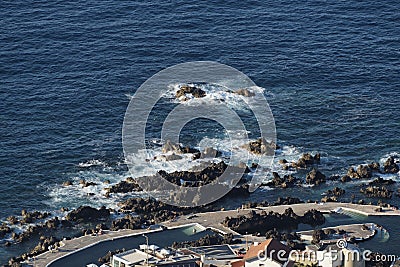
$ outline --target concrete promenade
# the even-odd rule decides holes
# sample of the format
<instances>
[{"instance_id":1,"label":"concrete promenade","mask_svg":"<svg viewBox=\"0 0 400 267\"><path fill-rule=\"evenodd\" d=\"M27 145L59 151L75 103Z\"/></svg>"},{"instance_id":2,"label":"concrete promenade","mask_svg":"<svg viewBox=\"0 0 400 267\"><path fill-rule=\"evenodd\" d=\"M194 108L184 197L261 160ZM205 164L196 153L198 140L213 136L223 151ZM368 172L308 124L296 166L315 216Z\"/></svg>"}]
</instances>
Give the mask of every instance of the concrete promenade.
<instances>
[{"instance_id":1,"label":"concrete promenade","mask_svg":"<svg viewBox=\"0 0 400 267\"><path fill-rule=\"evenodd\" d=\"M378 206L370 205L362 205L346 203L339 203L333 202L331 203L316 204L314 203L306 203L290 205L286 205L266 207L262 207L250 209L243 209L200 213L182 216L175 219L175 220L162 223L165 227L176 227L181 225L197 223L207 228L212 228L225 233L229 233L238 234L228 228L224 227L221 223L227 216L235 217L239 215L245 215L253 210L258 213L264 210L268 212L271 211L283 213L285 209L291 207L297 215L302 215L307 211L311 209L315 209L320 211L326 213L339 209L359 213L366 216L400 216L400 211L389 208L384 208L380 211L377 212ZM64 241L64 245L56 252L47 252L36 257L35 262L35 266L39 266L43 267L55 260L66 255L93 245L102 241L130 235L140 234L147 231L139 228L138 230L123 230L115 232L106 232L105 234L96 236L84 236L82 237ZM33 262L29 263L33 266Z\"/></svg>"}]
</instances>

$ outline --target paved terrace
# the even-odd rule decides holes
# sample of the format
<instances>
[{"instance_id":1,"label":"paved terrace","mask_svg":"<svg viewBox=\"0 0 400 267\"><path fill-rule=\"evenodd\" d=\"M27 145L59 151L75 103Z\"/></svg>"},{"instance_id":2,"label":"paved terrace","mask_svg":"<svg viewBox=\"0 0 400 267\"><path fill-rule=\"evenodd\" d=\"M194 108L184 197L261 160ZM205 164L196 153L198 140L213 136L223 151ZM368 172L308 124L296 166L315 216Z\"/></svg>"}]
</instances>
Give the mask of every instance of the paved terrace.
<instances>
[{"instance_id":1,"label":"paved terrace","mask_svg":"<svg viewBox=\"0 0 400 267\"><path fill-rule=\"evenodd\" d=\"M378 229L376 225L372 223L368 223L364 224L360 224L342 225L334 227L322 228L322 230L329 229L338 230L338 229L346 231L347 238L345 239L349 239L352 237L356 238L356 240L366 240L374 236L377 230ZM343 235L334 235L329 239L321 240L322 243L336 243L338 240L343 239ZM302 239L310 240L311 241L312 240L313 230L309 231L302 231L297 233L301 234ZM363 225L367 225L369 229L367 230L363 230Z\"/></svg>"},{"instance_id":2,"label":"paved terrace","mask_svg":"<svg viewBox=\"0 0 400 267\"><path fill-rule=\"evenodd\" d=\"M227 216L235 217L239 215L246 215L252 210L259 212L263 210L268 211L272 211L281 213L286 209L291 207L297 215L303 215L307 210L314 209L327 213L339 208L346 210L360 213L367 216L400 216L400 211L389 208L385 208L380 212L375 211L379 206L369 205L362 205L346 203L334 203L315 204L311 203L306 203L291 205L286 205L267 207L261 207L253 209L244 209L201 213L190 215L182 216L172 221L163 222L162 224L168 227L181 226L179 225L196 223L200 224L207 228L209 227L227 233L238 234L220 224ZM54 260L69 254L75 251L105 240L116 238L124 236L143 233L146 230L140 229L136 230L123 230L115 232L111 232L98 236L84 236L70 240L66 240L64 246L61 247L58 252L47 252L36 257L35 266L46 266Z\"/></svg>"},{"instance_id":3,"label":"paved terrace","mask_svg":"<svg viewBox=\"0 0 400 267\"><path fill-rule=\"evenodd\" d=\"M225 233L231 233L236 234L234 231L220 224L227 216L234 217L248 214L251 210L255 210L258 214L262 211L272 211L282 213L290 206L297 215L304 215L304 213L311 209L315 209L325 213L330 213L330 212L340 208L344 210L355 212L367 216L400 216L400 210L394 210L390 208L384 208L381 212L375 211L379 206L369 205L363 205L344 203L329 202L329 203L316 204L312 203L306 203L290 205L285 205L265 207L261 207L254 209L245 209L199 213L195 215L182 216L172 221L167 221L162 224L168 227L177 226L182 224L197 223L203 225L204 227L208 227L216 229Z\"/></svg>"},{"instance_id":4,"label":"paved terrace","mask_svg":"<svg viewBox=\"0 0 400 267\"><path fill-rule=\"evenodd\" d=\"M72 239L70 240L63 241L64 245L55 252L47 252L36 257L34 261L30 262L31 266L41 266L39 267L47 266L51 262L66 255L83 248L88 247L102 241L130 235L145 233L147 231L143 229L136 230L132 230L108 231L101 235L94 236L90 235Z\"/></svg>"}]
</instances>

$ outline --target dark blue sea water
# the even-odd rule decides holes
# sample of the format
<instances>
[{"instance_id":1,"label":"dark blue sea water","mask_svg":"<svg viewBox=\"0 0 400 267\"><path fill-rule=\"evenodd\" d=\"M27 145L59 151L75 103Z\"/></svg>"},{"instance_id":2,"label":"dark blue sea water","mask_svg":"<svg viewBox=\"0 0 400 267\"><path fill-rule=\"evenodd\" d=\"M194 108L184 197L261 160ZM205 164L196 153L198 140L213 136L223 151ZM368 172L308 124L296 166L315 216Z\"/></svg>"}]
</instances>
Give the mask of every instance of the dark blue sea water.
<instances>
[{"instance_id":1,"label":"dark blue sea water","mask_svg":"<svg viewBox=\"0 0 400 267\"><path fill-rule=\"evenodd\" d=\"M202 60L216 61L236 68L251 77L257 85L266 88L266 95L276 120L278 142L299 152L323 152L326 172L343 174L350 165L382 159L393 153L400 153L400 115L399 102L400 92L400 3L395 1L242 1L235 3L228 1L202 1L198 3L186 1L16 1L0 2L0 139L0 218L19 213L21 209L56 210L63 206L75 206L92 201L78 194L57 190L63 181L75 178L117 181L125 177L121 139L122 122L129 98L144 81L160 70L178 63ZM283 192L268 191L268 197L275 198ZM264 198L263 192L259 192L256 198Z\"/></svg>"}]
</instances>

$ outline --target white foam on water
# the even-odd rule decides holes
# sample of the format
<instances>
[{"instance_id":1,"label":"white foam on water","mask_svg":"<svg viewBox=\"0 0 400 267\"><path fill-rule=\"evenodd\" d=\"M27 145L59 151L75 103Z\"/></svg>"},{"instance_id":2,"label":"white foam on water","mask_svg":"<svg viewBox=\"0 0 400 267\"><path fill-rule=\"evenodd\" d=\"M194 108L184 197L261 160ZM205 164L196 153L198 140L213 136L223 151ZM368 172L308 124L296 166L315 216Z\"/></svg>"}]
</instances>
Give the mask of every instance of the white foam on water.
<instances>
[{"instance_id":1,"label":"white foam on water","mask_svg":"<svg viewBox=\"0 0 400 267\"><path fill-rule=\"evenodd\" d=\"M127 94L123 94L130 100L134 98L134 95L133 94L125 93Z\"/></svg>"},{"instance_id":2,"label":"white foam on water","mask_svg":"<svg viewBox=\"0 0 400 267\"><path fill-rule=\"evenodd\" d=\"M180 154L176 154L183 158L174 160L166 160L162 157L164 157L172 155L172 153L161 153L161 147L158 148L142 150L137 153L133 155L128 155L126 160L131 167L131 176L135 178L152 175L156 174L158 171L163 170L169 173L176 171L186 171L198 166L205 162L213 162L217 163L221 161L221 159L214 159L210 158L193 160L194 154L190 153Z\"/></svg>"},{"instance_id":3,"label":"white foam on water","mask_svg":"<svg viewBox=\"0 0 400 267\"><path fill-rule=\"evenodd\" d=\"M102 166L106 167L107 165L106 163L100 160L94 159L90 160L86 162L80 163L77 165L82 168L85 168L95 166Z\"/></svg>"},{"instance_id":4,"label":"white foam on water","mask_svg":"<svg viewBox=\"0 0 400 267\"><path fill-rule=\"evenodd\" d=\"M129 176L128 172L120 174L107 172L102 172L98 170L81 170L68 179L65 179L72 181L73 185L65 186L60 184L48 186L47 190L50 198L46 203L48 206L52 207L56 210L59 210L62 206L70 209L78 207L82 205L89 205L95 207L100 207L104 205L111 208L116 208L119 197L114 194L109 198L105 197L105 189L125 179ZM80 180L84 180L87 182L92 182L97 184L85 187L80 184ZM110 184L107 183L109 180Z\"/></svg>"},{"instance_id":5,"label":"white foam on water","mask_svg":"<svg viewBox=\"0 0 400 267\"><path fill-rule=\"evenodd\" d=\"M386 154L381 158L380 158L379 162L381 166L382 169L384 165L384 164L389 157L394 157L396 165L397 164L400 168L400 153L396 152L393 152ZM392 174L383 173L378 175L385 179L392 179L398 181L400 181L400 170L398 173Z\"/></svg>"},{"instance_id":6,"label":"white foam on water","mask_svg":"<svg viewBox=\"0 0 400 267\"><path fill-rule=\"evenodd\" d=\"M194 98L191 94L187 94L179 99L175 97L176 93L180 88L181 84L171 84L168 91L161 96L172 100L172 102L187 105L209 104L213 101L216 103L220 102L224 102L229 107L236 110L246 111L249 112L249 103L256 103L255 97L248 97L237 94L225 87L219 85L205 84L187 84L190 86L196 86L202 90L207 94L201 98ZM264 94L265 90L264 88L256 86L252 86L254 87L245 88L253 92Z\"/></svg>"}]
</instances>

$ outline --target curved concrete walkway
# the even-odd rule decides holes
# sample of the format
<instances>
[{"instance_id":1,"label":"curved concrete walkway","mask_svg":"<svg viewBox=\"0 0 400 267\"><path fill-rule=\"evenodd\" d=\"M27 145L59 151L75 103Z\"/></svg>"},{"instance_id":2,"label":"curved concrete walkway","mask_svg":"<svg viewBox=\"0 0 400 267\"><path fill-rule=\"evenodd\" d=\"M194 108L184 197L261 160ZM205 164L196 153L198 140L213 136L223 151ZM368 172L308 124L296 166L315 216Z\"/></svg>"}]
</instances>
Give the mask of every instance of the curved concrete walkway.
<instances>
[{"instance_id":1,"label":"curved concrete walkway","mask_svg":"<svg viewBox=\"0 0 400 267\"><path fill-rule=\"evenodd\" d=\"M282 213L288 208L291 207L296 214L302 215L307 211L311 209L315 209L325 213L328 213L340 208L344 210L350 211L362 214L366 216L400 216L400 210L394 210L390 208L385 208L380 211L376 211L379 206L369 205L362 205L347 203L339 203L334 202L330 203L322 203L318 204L312 203L306 203L290 205L285 205L265 207L260 207L252 209L243 209L222 211L208 212L182 216L172 221L168 221L161 224L169 228L183 225L197 223L207 228L212 228L220 231L224 233L229 233L238 234L228 228L223 226L221 223L227 216L235 217L239 215L245 215L253 210L259 213L264 210ZM106 232L105 234L97 236L85 236L70 240L66 240L64 245L55 253L47 252L36 257L35 262L35 266L46 266L51 262L59 258L63 257L76 251L95 244L99 242L129 235L133 235L142 233L147 230L140 229L136 230L123 230L115 232ZM33 262L29 262L30 266L33 266Z\"/></svg>"}]
</instances>

